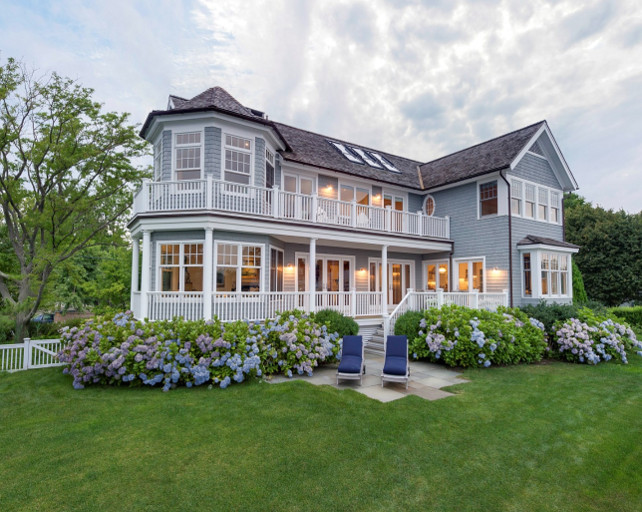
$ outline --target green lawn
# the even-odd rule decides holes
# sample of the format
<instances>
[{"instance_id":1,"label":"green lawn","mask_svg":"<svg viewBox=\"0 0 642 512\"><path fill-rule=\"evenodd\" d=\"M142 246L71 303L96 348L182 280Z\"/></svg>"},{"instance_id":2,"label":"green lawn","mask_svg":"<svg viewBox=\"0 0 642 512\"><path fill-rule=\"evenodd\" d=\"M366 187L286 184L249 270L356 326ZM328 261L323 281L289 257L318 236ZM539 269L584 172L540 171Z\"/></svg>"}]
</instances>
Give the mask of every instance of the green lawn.
<instances>
[{"instance_id":1,"label":"green lawn","mask_svg":"<svg viewBox=\"0 0 642 512\"><path fill-rule=\"evenodd\" d=\"M642 357L630 356L630 365L603 364L593 367L556 363L465 372L471 383L448 388L458 395L432 403L413 396L383 405L360 394L296 382L274 385L258 382L234 385L226 390L182 389L163 394L159 389L95 388L75 391L59 368L0 375L0 510L136 510L368 510L639 511L642 507Z\"/></svg>"}]
</instances>

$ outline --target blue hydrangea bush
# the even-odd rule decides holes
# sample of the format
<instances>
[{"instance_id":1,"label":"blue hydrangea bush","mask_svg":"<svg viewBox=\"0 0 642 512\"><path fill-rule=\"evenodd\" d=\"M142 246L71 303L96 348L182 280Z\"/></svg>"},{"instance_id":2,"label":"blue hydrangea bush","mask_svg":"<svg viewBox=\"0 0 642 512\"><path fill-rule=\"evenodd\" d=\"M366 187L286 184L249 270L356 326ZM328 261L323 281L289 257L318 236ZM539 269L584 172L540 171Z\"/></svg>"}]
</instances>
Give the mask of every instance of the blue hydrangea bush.
<instances>
[{"instance_id":1,"label":"blue hydrangea bush","mask_svg":"<svg viewBox=\"0 0 642 512\"><path fill-rule=\"evenodd\" d=\"M311 372L319 361L331 360L338 350L336 336L327 334L317 325L305 320L275 322L265 326L241 321L224 324L217 319L210 321L186 321L177 318L171 321L140 322L133 319L130 312L116 314L113 318L99 318L87 321L82 327L62 330L63 348L58 355L60 361L69 364L63 371L72 375L74 388L80 389L90 384L119 384L161 386L165 391L178 386L192 387L208 384L225 388L234 382L241 382L250 377L261 376L267 367L270 373L280 372L291 375L291 370ZM272 356L266 352L265 339L281 339L286 349L281 357L289 362L274 369L269 362ZM310 344L287 342L296 339L310 337Z\"/></svg>"},{"instance_id":2,"label":"blue hydrangea bush","mask_svg":"<svg viewBox=\"0 0 642 512\"><path fill-rule=\"evenodd\" d=\"M530 318L518 309L502 308L497 312L478 310L452 305L425 310L419 324L420 330L414 339L409 339L409 353L413 359L423 359L434 362L440 362L452 367L488 367L494 364L508 364L529 363L541 360L546 352L547 345L543 326L537 321Z\"/></svg>"},{"instance_id":3,"label":"blue hydrangea bush","mask_svg":"<svg viewBox=\"0 0 642 512\"><path fill-rule=\"evenodd\" d=\"M642 356L642 343L637 339L633 330L626 323L619 323L610 318L597 316L590 310L585 308L579 311L579 317L557 322L554 327L554 333L553 346L560 358L575 363L595 364L612 360L618 360L624 364L628 364L627 352L637 351L637 355Z\"/></svg>"}]
</instances>

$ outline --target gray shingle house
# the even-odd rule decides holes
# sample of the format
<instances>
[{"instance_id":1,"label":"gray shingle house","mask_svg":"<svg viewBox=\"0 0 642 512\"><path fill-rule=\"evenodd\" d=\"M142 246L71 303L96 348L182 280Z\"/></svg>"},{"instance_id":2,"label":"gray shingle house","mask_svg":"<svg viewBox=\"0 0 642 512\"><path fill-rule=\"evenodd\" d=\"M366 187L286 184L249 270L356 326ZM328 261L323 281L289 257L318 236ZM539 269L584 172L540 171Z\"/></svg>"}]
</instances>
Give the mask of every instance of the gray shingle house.
<instances>
[{"instance_id":1,"label":"gray shingle house","mask_svg":"<svg viewBox=\"0 0 642 512\"><path fill-rule=\"evenodd\" d=\"M132 308L137 317L160 318L172 317L264 320L282 309L336 309L356 318L366 333L383 324L385 329L403 310L450 302L483 308L546 301L567 302L572 300L570 257L579 248L564 241L562 194L578 188L545 120L431 162L420 162L269 120L264 113L244 106L218 86L189 99L170 95L167 109L149 113L140 134L154 146L154 179L145 183L135 196L130 228L133 237Z\"/></svg>"}]
</instances>

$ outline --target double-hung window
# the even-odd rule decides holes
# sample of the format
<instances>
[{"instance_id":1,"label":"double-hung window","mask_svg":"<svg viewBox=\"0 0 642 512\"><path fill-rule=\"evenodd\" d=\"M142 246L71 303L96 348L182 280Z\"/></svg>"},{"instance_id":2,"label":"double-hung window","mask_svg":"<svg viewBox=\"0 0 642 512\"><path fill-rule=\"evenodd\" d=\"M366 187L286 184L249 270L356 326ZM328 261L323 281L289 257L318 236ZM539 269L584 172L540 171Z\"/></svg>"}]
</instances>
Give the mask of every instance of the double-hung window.
<instances>
[{"instance_id":1,"label":"double-hung window","mask_svg":"<svg viewBox=\"0 0 642 512\"><path fill-rule=\"evenodd\" d=\"M177 133L175 136L175 175L177 180L194 180L201 179L202 159L202 139L201 132L188 132L184 133Z\"/></svg>"},{"instance_id":2,"label":"double-hung window","mask_svg":"<svg viewBox=\"0 0 642 512\"><path fill-rule=\"evenodd\" d=\"M538 187L538 220L548 221L548 189L540 187Z\"/></svg>"},{"instance_id":3,"label":"double-hung window","mask_svg":"<svg viewBox=\"0 0 642 512\"><path fill-rule=\"evenodd\" d=\"M559 192L555 191L550 191L550 216L549 218L550 222L558 224L561 222L561 196Z\"/></svg>"},{"instance_id":4,"label":"double-hung window","mask_svg":"<svg viewBox=\"0 0 642 512\"><path fill-rule=\"evenodd\" d=\"M480 216L493 215L498 214L498 195L497 180L491 182L480 184L479 188L480 208Z\"/></svg>"},{"instance_id":5,"label":"double-hung window","mask_svg":"<svg viewBox=\"0 0 642 512\"><path fill-rule=\"evenodd\" d=\"M549 250L532 250L522 253L522 293L525 298L564 298L571 297L570 276L569 270L571 254L564 252L557 252Z\"/></svg>"},{"instance_id":6,"label":"double-hung window","mask_svg":"<svg viewBox=\"0 0 642 512\"><path fill-rule=\"evenodd\" d=\"M228 134L225 134L224 138L225 148L224 147L225 156L224 173L225 181L235 183L249 185L251 181L251 165L252 143L250 139Z\"/></svg>"},{"instance_id":7,"label":"double-hung window","mask_svg":"<svg viewBox=\"0 0 642 512\"><path fill-rule=\"evenodd\" d=\"M184 292L199 291L203 291L203 243L180 243L178 244L160 244L160 291Z\"/></svg>"},{"instance_id":8,"label":"double-hung window","mask_svg":"<svg viewBox=\"0 0 642 512\"><path fill-rule=\"evenodd\" d=\"M517 180L513 180L511 184L511 212L513 215L520 216L522 215L522 207L523 203L522 196L523 183Z\"/></svg>"},{"instance_id":9,"label":"double-hung window","mask_svg":"<svg viewBox=\"0 0 642 512\"><path fill-rule=\"evenodd\" d=\"M524 216L527 218L535 219L535 214L536 186L526 182L525 187L525 201L524 205L525 207L524 212Z\"/></svg>"},{"instance_id":10,"label":"double-hung window","mask_svg":"<svg viewBox=\"0 0 642 512\"><path fill-rule=\"evenodd\" d=\"M562 191L513 178L511 181L511 214L515 216L557 224L562 222L561 216L562 208Z\"/></svg>"},{"instance_id":11,"label":"double-hung window","mask_svg":"<svg viewBox=\"0 0 642 512\"><path fill-rule=\"evenodd\" d=\"M226 242L224 243L217 243L217 257L216 278L217 292L257 292L261 291L262 246Z\"/></svg>"}]
</instances>

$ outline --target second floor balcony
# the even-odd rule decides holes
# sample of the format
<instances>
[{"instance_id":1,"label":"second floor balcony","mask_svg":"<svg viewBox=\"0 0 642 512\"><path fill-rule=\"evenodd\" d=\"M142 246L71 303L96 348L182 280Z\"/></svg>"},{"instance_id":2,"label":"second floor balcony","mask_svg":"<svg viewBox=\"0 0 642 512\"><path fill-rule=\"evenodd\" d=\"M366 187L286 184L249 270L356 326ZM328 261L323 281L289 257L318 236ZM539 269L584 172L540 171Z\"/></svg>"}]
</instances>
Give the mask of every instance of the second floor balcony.
<instances>
[{"instance_id":1,"label":"second floor balcony","mask_svg":"<svg viewBox=\"0 0 642 512\"><path fill-rule=\"evenodd\" d=\"M273 219L278 222L297 222L370 232L390 233L435 239L450 239L449 219L425 215L421 212L408 212L385 207L343 201L314 194L310 195L280 190L278 186L271 188L259 187L210 179L157 182L146 181L134 197L133 216L146 213L195 211L228 213Z\"/></svg>"}]
</instances>

